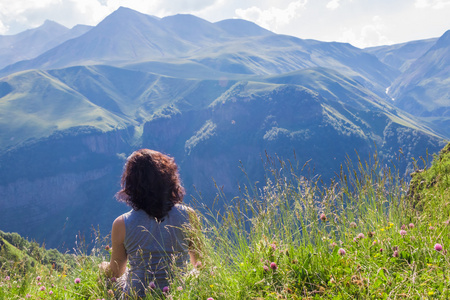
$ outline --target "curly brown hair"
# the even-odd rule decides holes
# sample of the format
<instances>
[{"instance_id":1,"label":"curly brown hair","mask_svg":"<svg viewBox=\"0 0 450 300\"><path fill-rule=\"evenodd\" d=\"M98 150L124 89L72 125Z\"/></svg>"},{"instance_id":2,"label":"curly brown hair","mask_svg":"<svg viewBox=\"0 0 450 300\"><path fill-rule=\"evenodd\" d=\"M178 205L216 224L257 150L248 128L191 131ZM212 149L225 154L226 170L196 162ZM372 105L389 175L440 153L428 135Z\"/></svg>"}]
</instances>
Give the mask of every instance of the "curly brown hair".
<instances>
[{"instance_id":1,"label":"curly brown hair","mask_svg":"<svg viewBox=\"0 0 450 300\"><path fill-rule=\"evenodd\" d=\"M121 189L116 195L118 200L125 203L136 210L142 209L150 216L158 220L162 220L176 203L182 203L185 191L181 184L179 176L178 168L173 158L154 150L146 149L141 149L132 153L127 159L121 179Z\"/></svg>"}]
</instances>

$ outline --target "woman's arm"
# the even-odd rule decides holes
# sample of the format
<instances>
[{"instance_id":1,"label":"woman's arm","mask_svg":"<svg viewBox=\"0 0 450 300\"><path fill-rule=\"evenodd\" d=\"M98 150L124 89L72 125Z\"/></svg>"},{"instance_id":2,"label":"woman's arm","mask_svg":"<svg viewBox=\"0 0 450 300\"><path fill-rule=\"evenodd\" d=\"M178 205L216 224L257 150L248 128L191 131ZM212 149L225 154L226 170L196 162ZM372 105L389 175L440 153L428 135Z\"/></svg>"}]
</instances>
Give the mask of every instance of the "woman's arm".
<instances>
[{"instance_id":1,"label":"woman's arm","mask_svg":"<svg viewBox=\"0 0 450 300\"><path fill-rule=\"evenodd\" d=\"M188 207L188 211L190 226L189 252L190 260L192 264L192 265L197 266L197 262L199 261L201 254L201 234L202 236L201 228L201 224L199 219L197 215L194 210Z\"/></svg>"},{"instance_id":2,"label":"woman's arm","mask_svg":"<svg viewBox=\"0 0 450 300\"><path fill-rule=\"evenodd\" d=\"M127 258L127 254L124 246L125 232L125 224L122 216L120 216L113 221L111 237L112 243L111 259L110 262L104 262L99 266L105 272L107 276L119 278L118 277L122 276L126 269Z\"/></svg>"}]
</instances>

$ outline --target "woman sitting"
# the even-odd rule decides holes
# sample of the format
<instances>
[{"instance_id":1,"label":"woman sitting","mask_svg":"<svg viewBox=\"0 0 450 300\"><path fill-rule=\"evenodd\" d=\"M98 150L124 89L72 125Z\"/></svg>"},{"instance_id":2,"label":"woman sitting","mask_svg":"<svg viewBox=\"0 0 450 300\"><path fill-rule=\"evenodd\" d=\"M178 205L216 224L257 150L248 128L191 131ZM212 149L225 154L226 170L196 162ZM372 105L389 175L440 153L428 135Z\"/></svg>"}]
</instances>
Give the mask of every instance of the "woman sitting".
<instances>
[{"instance_id":1,"label":"woman sitting","mask_svg":"<svg viewBox=\"0 0 450 300\"><path fill-rule=\"evenodd\" d=\"M146 289L154 288L162 289L169 285L168 278L174 266L183 268L188 260L195 265L196 261L196 254L190 245L192 245L186 229L195 216L193 210L181 204L184 194L184 189L181 185L177 166L173 159L159 152L147 149L141 149L133 153L127 160L121 180L121 189L116 196L121 201L132 207L132 210L116 218L112 226L112 249L110 262L103 262L100 267L110 276L118 278L124 274L124 291L128 294L135 294L141 297L145 296ZM126 268L128 259L130 268Z\"/></svg>"}]
</instances>

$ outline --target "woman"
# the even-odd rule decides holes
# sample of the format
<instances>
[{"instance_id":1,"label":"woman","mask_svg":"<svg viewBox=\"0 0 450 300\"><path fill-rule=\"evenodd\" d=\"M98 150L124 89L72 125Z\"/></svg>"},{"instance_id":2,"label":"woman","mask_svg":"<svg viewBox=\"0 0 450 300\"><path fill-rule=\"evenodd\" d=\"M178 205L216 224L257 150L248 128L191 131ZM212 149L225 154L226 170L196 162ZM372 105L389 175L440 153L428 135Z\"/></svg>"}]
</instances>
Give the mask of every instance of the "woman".
<instances>
[{"instance_id":1,"label":"woman","mask_svg":"<svg viewBox=\"0 0 450 300\"><path fill-rule=\"evenodd\" d=\"M186 227L190 224L189 219L195 216L192 210L181 204L184 194L184 189L181 185L177 166L173 159L159 152L147 149L142 149L132 153L127 160L121 180L121 190L116 194L117 198L132 207L131 211L120 216L113 222L111 235L112 243L111 262L103 262L100 267L110 276L118 278L125 274L124 291L129 294L136 294L141 297L145 295L145 291L151 288L157 288L162 289L168 285L168 278L174 266L182 267L189 258L192 264L196 265L196 254L188 237ZM130 269L126 268L128 259Z\"/></svg>"}]
</instances>

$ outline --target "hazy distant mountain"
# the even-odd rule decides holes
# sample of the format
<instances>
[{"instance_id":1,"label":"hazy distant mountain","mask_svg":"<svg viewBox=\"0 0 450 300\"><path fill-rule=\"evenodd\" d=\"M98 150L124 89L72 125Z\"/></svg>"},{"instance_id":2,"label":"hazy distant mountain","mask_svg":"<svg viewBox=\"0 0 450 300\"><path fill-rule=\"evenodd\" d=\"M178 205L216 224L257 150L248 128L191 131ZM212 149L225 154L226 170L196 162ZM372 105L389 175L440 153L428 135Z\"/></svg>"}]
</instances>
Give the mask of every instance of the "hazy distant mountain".
<instances>
[{"instance_id":1,"label":"hazy distant mountain","mask_svg":"<svg viewBox=\"0 0 450 300\"><path fill-rule=\"evenodd\" d=\"M394 106L403 103L400 96L393 103L384 92L402 72L381 62L376 56L347 44L322 42L275 34L247 21L233 19L211 23L191 15L178 15L160 19L121 7L93 28L75 38L65 41L33 59L18 62L3 68L0 82L0 231L14 231L57 248L64 242L70 247L79 231L88 232L93 225L108 233L113 219L127 208L114 201L125 157L138 148L147 147L171 154L177 160L188 195L186 201L199 192L205 204L211 206L217 193L213 178L226 196L235 197L238 192L238 184L247 184L248 180L240 168L240 162L246 170L251 183L264 181L263 157L267 154L310 164L313 176L317 174L325 181L330 181L346 158L357 159L355 149L363 159L376 149L385 165L396 159L396 169L403 173L411 169L411 156L416 158L441 149L445 134L437 133L433 124L422 118L417 118ZM448 86L444 72L448 66L447 43L443 37L399 77L398 90L392 86L392 91L407 95L410 87L417 81L427 87L425 77L443 90ZM421 69L421 77L414 73L413 65ZM403 156L397 156L401 147ZM82 31L88 28L73 27Z\"/></svg>"},{"instance_id":2,"label":"hazy distant mountain","mask_svg":"<svg viewBox=\"0 0 450 300\"><path fill-rule=\"evenodd\" d=\"M107 64L119 66L130 64L153 62L165 63L174 59L183 60L186 66L198 63L218 72L249 75L251 74L260 75L279 74L309 67L321 67L332 68L361 81L368 87L382 95L397 75L398 71L382 63L373 56L348 44L338 43L328 43L275 34L247 21L233 19L212 23L191 15L176 15L160 19L137 12L127 8L119 8L86 34L60 45L32 60L19 62L9 66L0 71L0 76L27 69L50 69L78 65Z\"/></svg>"},{"instance_id":3,"label":"hazy distant mountain","mask_svg":"<svg viewBox=\"0 0 450 300\"><path fill-rule=\"evenodd\" d=\"M28 60L34 58L52 48L70 39L75 38L87 32L92 27L84 25L78 25L71 29L69 29L55 22L47 20L39 27L25 31L15 35L10 35L0 36L0 69L10 64L23 60Z\"/></svg>"},{"instance_id":4,"label":"hazy distant mountain","mask_svg":"<svg viewBox=\"0 0 450 300\"><path fill-rule=\"evenodd\" d=\"M439 38L430 38L432 39L421 40L408 42L404 43L385 46L380 46L363 49L369 53L373 54L382 62L402 72L406 70L416 59L420 57L432 47Z\"/></svg>"},{"instance_id":5,"label":"hazy distant mountain","mask_svg":"<svg viewBox=\"0 0 450 300\"><path fill-rule=\"evenodd\" d=\"M416 116L433 118L436 123L448 134L450 134L450 35L450 31L447 31L443 36L439 38L433 46L422 56L418 59L396 79L389 91L389 95L395 99L395 105L400 108Z\"/></svg>"}]
</instances>

